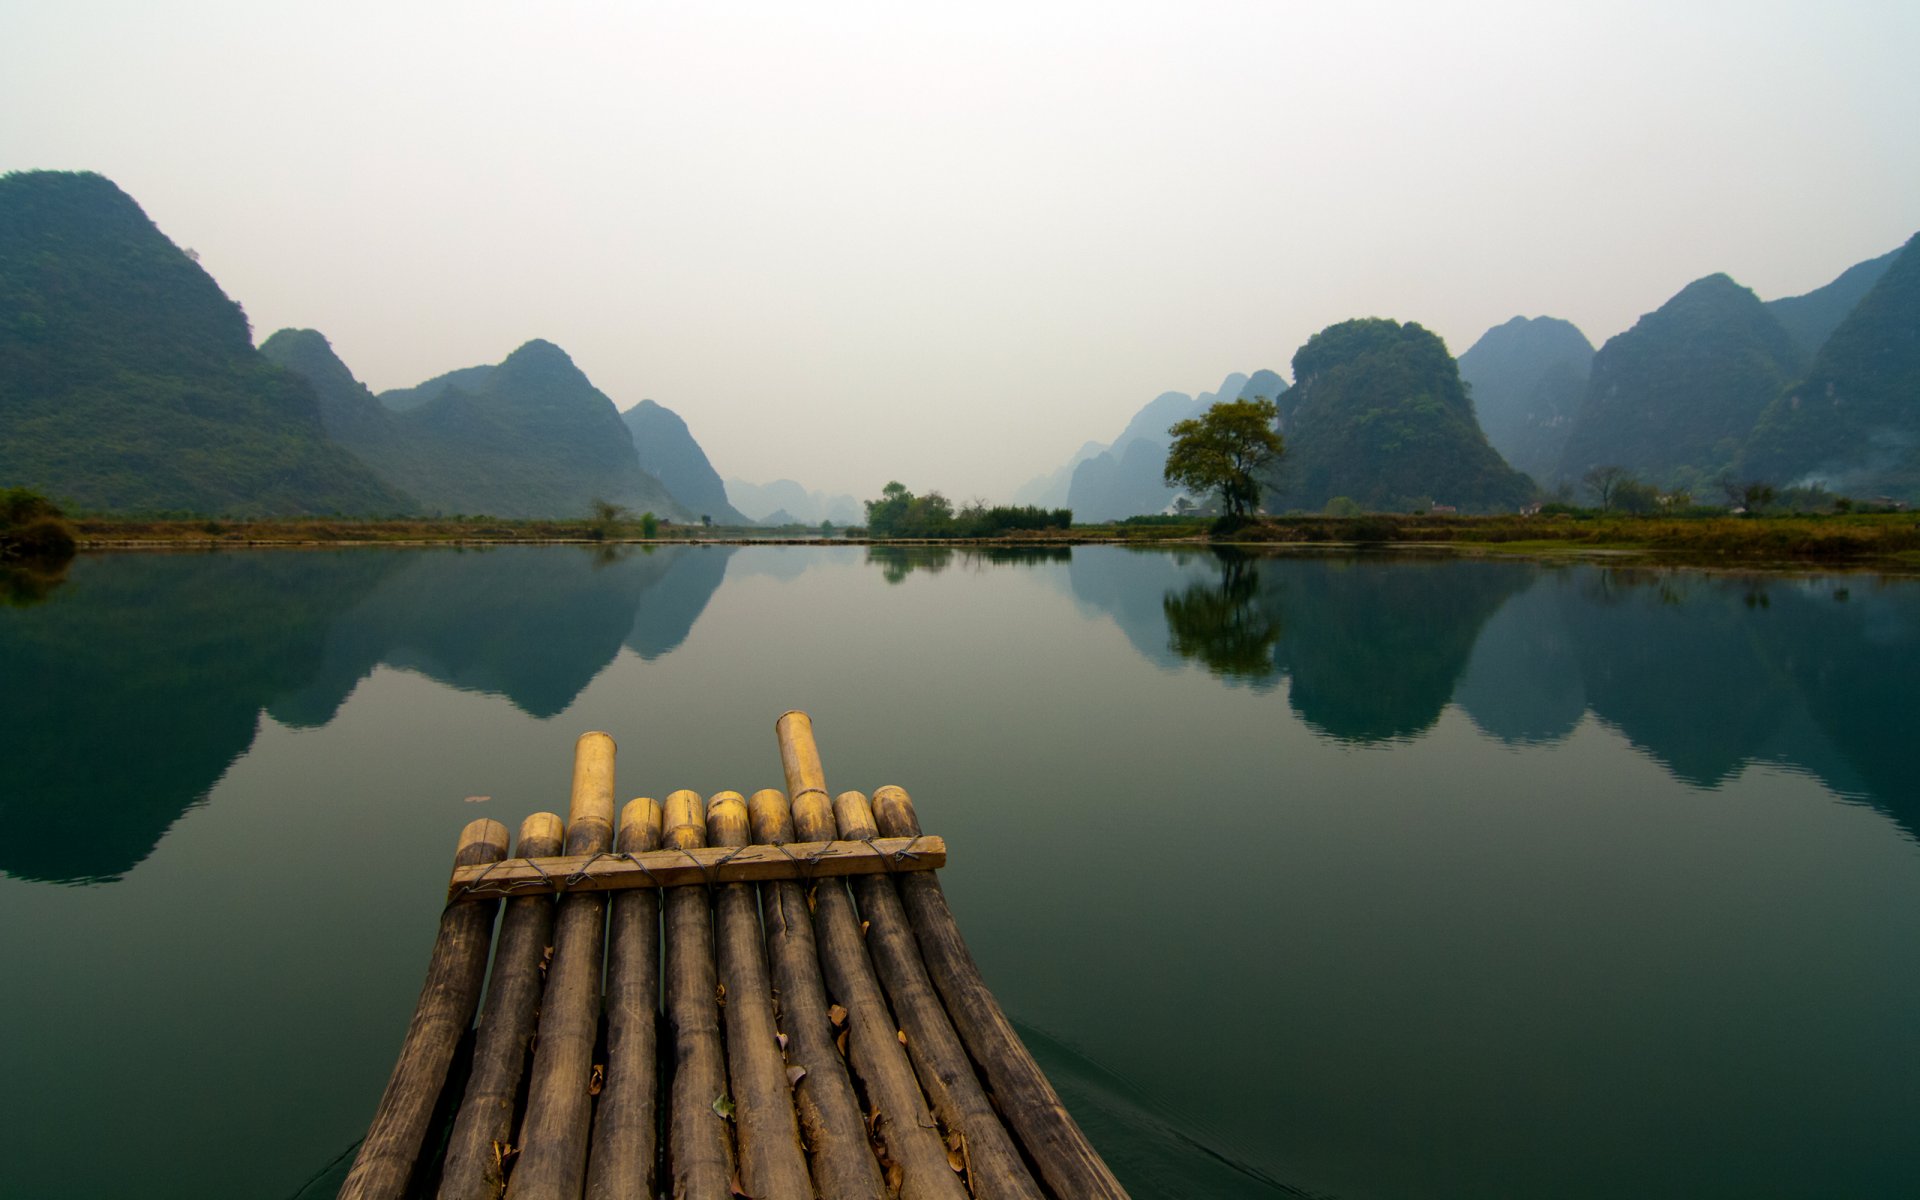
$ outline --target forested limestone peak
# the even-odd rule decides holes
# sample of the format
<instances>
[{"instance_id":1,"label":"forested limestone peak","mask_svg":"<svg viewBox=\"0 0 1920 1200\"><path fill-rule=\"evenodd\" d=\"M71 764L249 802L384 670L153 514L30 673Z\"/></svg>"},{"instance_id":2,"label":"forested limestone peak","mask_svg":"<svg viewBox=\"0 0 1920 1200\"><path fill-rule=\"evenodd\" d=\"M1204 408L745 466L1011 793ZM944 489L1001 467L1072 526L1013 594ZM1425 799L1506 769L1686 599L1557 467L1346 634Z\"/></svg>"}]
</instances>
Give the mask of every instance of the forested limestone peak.
<instances>
[{"instance_id":1,"label":"forested limestone peak","mask_svg":"<svg viewBox=\"0 0 1920 1200\"><path fill-rule=\"evenodd\" d=\"M167 240L132 199L106 178L91 173L23 172L0 177L0 426L0 479L38 489L77 509L114 512L188 511L240 515L324 512L387 513L402 510L410 503L325 437L316 396L305 382L271 364L254 349L246 316L190 254Z\"/></svg>"},{"instance_id":2,"label":"forested limestone peak","mask_svg":"<svg viewBox=\"0 0 1920 1200\"><path fill-rule=\"evenodd\" d=\"M1742 456L1742 474L1781 485L1821 485L1835 492L1872 500L1881 496L1920 502L1920 234L1916 234L1897 254L1894 261L1824 343L1804 378L1784 390L1764 411Z\"/></svg>"},{"instance_id":3,"label":"forested limestone peak","mask_svg":"<svg viewBox=\"0 0 1920 1200\"><path fill-rule=\"evenodd\" d=\"M1609 340L1595 356L1587 389L1564 450L1558 475L1577 480L1594 466L1624 464L1657 487L1707 494L1714 480L1728 471L1763 409L1802 368L1804 357L1784 328L1752 292L1722 273L1692 282L1654 312L1642 316L1631 329Z\"/></svg>"},{"instance_id":4,"label":"forested limestone peak","mask_svg":"<svg viewBox=\"0 0 1920 1200\"><path fill-rule=\"evenodd\" d=\"M1476 421L1457 368L1442 339L1417 324L1364 317L1336 324L1314 335L1293 357L1295 383L1282 406L1286 454L1268 480L1268 507L1317 509L1343 496L1370 510L1403 510L1439 503L1467 510L1511 510L1523 504L1534 491L1530 479L1508 466L1487 442Z\"/></svg>"}]
</instances>

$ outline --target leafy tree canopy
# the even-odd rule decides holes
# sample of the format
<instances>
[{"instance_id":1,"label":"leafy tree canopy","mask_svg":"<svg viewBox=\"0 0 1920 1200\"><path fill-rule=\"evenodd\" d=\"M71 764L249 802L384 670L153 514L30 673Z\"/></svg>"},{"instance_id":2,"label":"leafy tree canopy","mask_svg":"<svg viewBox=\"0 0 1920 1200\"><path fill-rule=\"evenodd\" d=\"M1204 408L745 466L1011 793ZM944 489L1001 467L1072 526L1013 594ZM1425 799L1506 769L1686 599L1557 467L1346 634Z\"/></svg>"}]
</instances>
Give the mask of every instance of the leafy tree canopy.
<instances>
[{"instance_id":1,"label":"leafy tree canopy","mask_svg":"<svg viewBox=\"0 0 1920 1200\"><path fill-rule=\"evenodd\" d=\"M1217 493L1228 517L1242 517L1258 505L1260 489L1258 474L1284 454L1284 440L1274 427L1279 412L1273 399L1258 397L1253 399L1217 402L1199 417L1178 422L1168 430L1173 439L1164 466L1165 481L1197 493Z\"/></svg>"}]
</instances>

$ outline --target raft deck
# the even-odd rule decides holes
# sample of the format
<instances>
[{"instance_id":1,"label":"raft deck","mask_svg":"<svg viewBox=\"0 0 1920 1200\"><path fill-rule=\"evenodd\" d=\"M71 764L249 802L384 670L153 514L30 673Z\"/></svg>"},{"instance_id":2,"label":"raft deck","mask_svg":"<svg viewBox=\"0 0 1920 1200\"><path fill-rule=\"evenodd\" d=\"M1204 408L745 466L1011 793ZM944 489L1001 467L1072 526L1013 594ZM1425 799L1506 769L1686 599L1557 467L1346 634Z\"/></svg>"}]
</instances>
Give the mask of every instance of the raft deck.
<instances>
[{"instance_id":1,"label":"raft deck","mask_svg":"<svg viewBox=\"0 0 1920 1200\"><path fill-rule=\"evenodd\" d=\"M1127 1195L1063 1106L985 985L948 908L935 871L947 858L944 841L922 832L909 795L896 786L829 797L809 717L790 711L775 724L787 789L634 799L614 815L614 740L592 732L577 741L568 821L538 812L522 823L511 859L504 825L475 820L462 833L425 983L396 1065L340 1196L358 1198L620 1197L963 1200L970 1196L1073 1200Z\"/></svg>"}]
</instances>

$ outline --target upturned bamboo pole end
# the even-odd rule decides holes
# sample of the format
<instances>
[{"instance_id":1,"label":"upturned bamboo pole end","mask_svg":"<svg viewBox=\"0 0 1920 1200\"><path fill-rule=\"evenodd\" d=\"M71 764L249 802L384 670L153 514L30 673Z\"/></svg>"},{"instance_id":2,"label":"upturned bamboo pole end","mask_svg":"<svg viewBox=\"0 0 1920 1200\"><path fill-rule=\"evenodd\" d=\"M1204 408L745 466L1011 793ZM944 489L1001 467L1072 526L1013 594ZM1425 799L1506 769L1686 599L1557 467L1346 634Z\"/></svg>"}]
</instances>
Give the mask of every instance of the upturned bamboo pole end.
<instances>
[{"instance_id":1,"label":"upturned bamboo pole end","mask_svg":"<svg viewBox=\"0 0 1920 1200\"><path fill-rule=\"evenodd\" d=\"M566 846L569 853L589 853L610 848L613 836L615 744L611 736L598 730L580 735L576 742L567 830Z\"/></svg>"}]
</instances>

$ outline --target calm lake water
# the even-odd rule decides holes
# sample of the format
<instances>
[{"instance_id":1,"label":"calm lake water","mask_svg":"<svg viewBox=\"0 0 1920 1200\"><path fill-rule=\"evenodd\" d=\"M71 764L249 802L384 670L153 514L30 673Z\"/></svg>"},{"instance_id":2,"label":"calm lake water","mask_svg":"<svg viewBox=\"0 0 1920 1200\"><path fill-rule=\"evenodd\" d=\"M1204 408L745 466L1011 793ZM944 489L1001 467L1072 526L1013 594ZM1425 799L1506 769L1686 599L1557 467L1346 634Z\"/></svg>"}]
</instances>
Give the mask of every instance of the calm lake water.
<instances>
[{"instance_id":1,"label":"calm lake water","mask_svg":"<svg viewBox=\"0 0 1920 1200\"><path fill-rule=\"evenodd\" d=\"M798 547L670 547L599 554L578 548L124 555L83 559L45 604L0 611L0 1105L0 1196L287 1197L331 1193L326 1170L363 1132L415 1001L456 832L469 819L565 808L573 738L596 727L617 737L622 796L779 785L773 719L790 706L813 713L831 788L902 784L953 851L945 885L988 980L1097 1144L1137 1196L1888 1196L1920 1194L1920 793L1915 782L1920 584L1861 576L1771 577L1394 558L1250 557L1090 548L1020 555Z\"/></svg>"}]
</instances>

